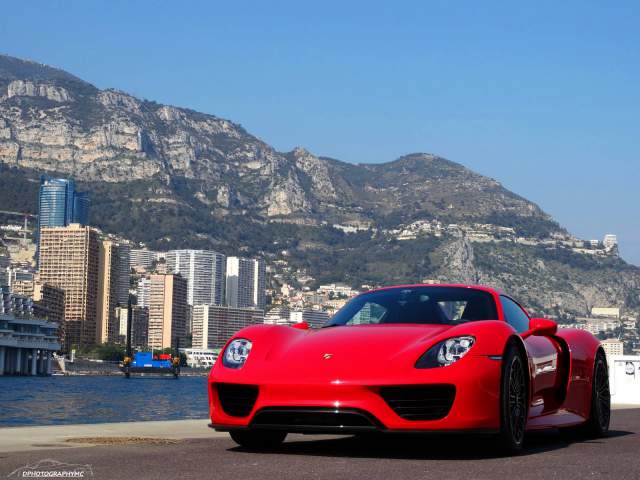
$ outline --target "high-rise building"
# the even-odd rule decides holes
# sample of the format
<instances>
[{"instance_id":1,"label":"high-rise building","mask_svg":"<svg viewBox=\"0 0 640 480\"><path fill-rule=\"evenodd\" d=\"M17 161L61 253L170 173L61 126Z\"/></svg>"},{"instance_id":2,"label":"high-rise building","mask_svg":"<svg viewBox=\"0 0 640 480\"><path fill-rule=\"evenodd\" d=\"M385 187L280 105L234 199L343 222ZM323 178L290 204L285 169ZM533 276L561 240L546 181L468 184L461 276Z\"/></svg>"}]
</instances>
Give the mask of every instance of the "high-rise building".
<instances>
[{"instance_id":1,"label":"high-rise building","mask_svg":"<svg viewBox=\"0 0 640 480\"><path fill-rule=\"evenodd\" d=\"M99 267L99 240L98 233L95 229L77 224L72 224L66 227L43 227L40 236L40 255L39 276L40 282L62 289L65 295L64 320L63 327L65 331L64 347L67 351L73 347L95 344Z\"/></svg>"},{"instance_id":2,"label":"high-rise building","mask_svg":"<svg viewBox=\"0 0 640 480\"><path fill-rule=\"evenodd\" d=\"M9 257L4 256L0 254L0 287L9 285L9 277L8 270L10 266L10 261Z\"/></svg>"},{"instance_id":3,"label":"high-rise building","mask_svg":"<svg viewBox=\"0 0 640 480\"><path fill-rule=\"evenodd\" d=\"M226 306L206 305L194 305L193 310L192 347L195 348L206 349L221 348L231 336L241 329L250 325L264 323L264 311L253 308L235 308Z\"/></svg>"},{"instance_id":4,"label":"high-rise building","mask_svg":"<svg viewBox=\"0 0 640 480\"><path fill-rule=\"evenodd\" d=\"M179 275L169 274L152 274L150 278L150 293L148 339L148 346L154 349L175 348L178 339L181 345L185 346L187 311L187 281Z\"/></svg>"},{"instance_id":5,"label":"high-rise building","mask_svg":"<svg viewBox=\"0 0 640 480\"><path fill-rule=\"evenodd\" d=\"M68 179L54 179L42 176L40 181L40 185L38 203L38 215L37 240L43 227L62 227L74 224L87 225L89 213L89 197L87 192L76 192L75 187L75 181ZM39 241L36 253L36 258L39 259Z\"/></svg>"},{"instance_id":6,"label":"high-rise building","mask_svg":"<svg viewBox=\"0 0 640 480\"><path fill-rule=\"evenodd\" d=\"M90 200L88 192L79 192L75 191L73 198L73 208L72 219L70 223L78 223L82 225L87 225L89 222L89 212Z\"/></svg>"},{"instance_id":7,"label":"high-rise building","mask_svg":"<svg viewBox=\"0 0 640 480\"><path fill-rule=\"evenodd\" d=\"M32 299L34 303L34 315L40 318L44 318L52 322L62 325L64 321L64 292L62 289L33 280L21 280L13 282L10 288L11 292L16 295L27 297Z\"/></svg>"},{"instance_id":8,"label":"high-rise building","mask_svg":"<svg viewBox=\"0 0 640 480\"><path fill-rule=\"evenodd\" d=\"M264 260L260 259L253 259L237 257L227 257L226 280L226 304L231 307L238 308L251 308L264 309L266 301L265 289L266 285L266 272Z\"/></svg>"},{"instance_id":9,"label":"high-rise building","mask_svg":"<svg viewBox=\"0 0 640 480\"><path fill-rule=\"evenodd\" d=\"M38 229L45 227L55 227L66 226L72 223L74 207L75 184L73 180L61 179L52 179L42 176L40 183L38 221Z\"/></svg>"},{"instance_id":10,"label":"high-rise building","mask_svg":"<svg viewBox=\"0 0 640 480\"><path fill-rule=\"evenodd\" d=\"M188 285L188 291L187 300L189 305L208 304L222 305L224 301L224 294L226 267L226 259L224 255L213 251L201 250L172 250L166 254L167 273L176 273L187 279Z\"/></svg>"},{"instance_id":11,"label":"high-rise building","mask_svg":"<svg viewBox=\"0 0 640 480\"><path fill-rule=\"evenodd\" d=\"M119 305L126 305L129 300L130 278L131 274L130 255L131 248L129 244L120 242L119 241L117 251L117 276L118 278L116 290L116 300Z\"/></svg>"},{"instance_id":12,"label":"high-rise building","mask_svg":"<svg viewBox=\"0 0 640 480\"><path fill-rule=\"evenodd\" d=\"M78 223L85 226L88 222L89 208L89 197L87 192L77 192L75 189L75 181L67 179L53 179L42 176L41 178L39 196L38 229L45 227L63 226L67 226L73 223Z\"/></svg>"},{"instance_id":13,"label":"high-rise building","mask_svg":"<svg viewBox=\"0 0 640 480\"><path fill-rule=\"evenodd\" d=\"M119 243L112 240L101 240L99 250L99 269L96 343L115 343L119 341L116 313L116 307L127 305L128 301L129 275L129 246L123 243Z\"/></svg>"},{"instance_id":14,"label":"high-rise building","mask_svg":"<svg viewBox=\"0 0 640 480\"><path fill-rule=\"evenodd\" d=\"M154 263L157 259L157 252L145 249L131 249L130 254L130 263L132 268L137 267L143 268L146 270L150 270Z\"/></svg>"},{"instance_id":15,"label":"high-rise building","mask_svg":"<svg viewBox=\"0 0 640 480\"><path fill-rule=\"evenodd\" d=\"M56 323L62 327L64 322L65 302L65 294L62 289L51 285L35 282L33 296L36 308L36 314L40 313L39 316Z\"/></svg>"},{"instance_id":16,"label":"high-rise building","mask_svg":"<svg viewBox=\"0 0 640 480\"><path fill-rule=\"evenodd\" d=\"M618 242L617 240L617 236L614 234L606 234L604 237L603 241L603 245L605 249L609 250L617 246Z\"/></svg>"},{"instance_id":17,"label":"high-rise building","mask_svg":"<svg viewBox=\"0 0 640 480\"><path fill-rule=\"evenodd\" d=\"M254 259L253 292L253 306L258 309L264 310L266 307L266 265L264 259Z\"/></svg>"},{"instance_id":18,"label":"high-rise building","mask_svg":"<svg viewBox=\"0 0 640 480\"><path fill-rule=\"evenodd\" d=\"M149 307L150 301L151 285L151 281L149 277L141 277L138 281L136 292L137 296L137 305L141 307Z\"/></svg>"},{"instance_id":19,"label":"high-rise building","mask_svg":"<svg viewBox=\"0 0 640 480\"><path fill-rule=\"evenodd\" d=\"M131 346L134 348L146 348L148 345L148 336L149 314L148 308L133 305L131 308L132 315L131 336ZM118 326L120 341L123 345L126 341L128 323L128 307L120 307L116 309L116 316L118 320Z\"/></svg>"}]
</instances>

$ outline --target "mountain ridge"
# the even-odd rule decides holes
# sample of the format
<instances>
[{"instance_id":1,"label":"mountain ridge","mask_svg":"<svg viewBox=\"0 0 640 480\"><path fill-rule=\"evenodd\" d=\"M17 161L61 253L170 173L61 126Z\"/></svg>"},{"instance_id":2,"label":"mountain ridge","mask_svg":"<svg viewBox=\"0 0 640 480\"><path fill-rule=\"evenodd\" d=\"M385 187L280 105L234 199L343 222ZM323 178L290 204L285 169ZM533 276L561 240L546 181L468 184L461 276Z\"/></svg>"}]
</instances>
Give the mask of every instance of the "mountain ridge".
<instances>
[{"instance_id":1,"label":"mountain ridge","mask_svg":"<svg viewBox=\"0 0 640 480\"><path fill-rule=\"evenodd\" d=\"M541 308L584 313L588 302L580 291L589 287L579 278L580 268L574 272L564 305L557 306L543 285L533 285L522 273L512 276L505 265L497 273L473 254L474 249L490 256L498 250L521 261L543 262L544 252L518 247L514 252L497 243L484 247L449 231L401 241L389 233L417 222L439 222L445 225L486 225L513 230L513 236L536 239L572 239L568 232L540 207L508 189L494 179L479 174L455 162L429 153L411 153L385 163L351 163L315 155L301 146L283 153L246 131L240 124L210 114L140 99L119 90L98 88L60 69L0 55L0 166L4 169L0 201L9 206L16 200L6 193L20 187L29 190L40 173L72 176L93 195L92 223L108 232L119 233L156 248L193 247L232 251L242 245L248 254L264 254L268 259L287 261L291 271L282 271L282 280L297 282L306 275L318 281L345 280L355 284L434 278L442 280L473 279L510 287ZM635 308L640 301L632 290L640 284L639 270L627 271L620 265L594 258L603 275L602 285L616 285L615 273L624 269L624 289L610 287L613 293L600 295L601 301ZM553 276L570 275L560 262L553 260Z\"/></svg>"},{"instance_id":2,"label":"mountain ridge","mask_svg":"<svg viewBox=\"0 0 640 480\"><path fill-rule=\"evenodd\" d=\"M421 153L408 154L392 161L376 164L352 164L335 159L328 161L299 147L289 152L279 152L235 123L212 115L138 99L124 92L112 89L100 90L61 70L31 62L25 63L28 68L16 68L22 65L19 60L0 56L0 77L8 90L0 99L5 106L21 109L24 125L23 132L12 130L12 126L21 122L5 109L0 132L0 160L21 166L82 176L88 180L121 181L130 168L133 178L149 178L156 174L182 175L188 178L202 177L215 187L230 165L235 164L238 176L248 171L253 173L255 189L269 177L272 181L260 201L254 198L249 202L262 204L262 213L268 216L288 215L298 211L309 213L309 205L315 201L355 196L371 205L371 193L386 186L370 176L379 174L394 184L414 174L426 175L426 165L435 171L435 181L452 174L472 176L476 182L482 180L486 189L495 188L503 197L524 202L541 217L551 219L536 206L507 190L494 180L483 177L454 162L431 154ZM88 93L67 90L70 80L92 90ZM43 127L40 135L34 135L34 124ZM337 180L341 188L337 191L332 179ZM301 188L303 182L314 190ZM222 193L223 204L229 203ZM50 105L40 103L45 98ZM403 172L392 172L399 167Z\"/></svg>"}]
</instances>

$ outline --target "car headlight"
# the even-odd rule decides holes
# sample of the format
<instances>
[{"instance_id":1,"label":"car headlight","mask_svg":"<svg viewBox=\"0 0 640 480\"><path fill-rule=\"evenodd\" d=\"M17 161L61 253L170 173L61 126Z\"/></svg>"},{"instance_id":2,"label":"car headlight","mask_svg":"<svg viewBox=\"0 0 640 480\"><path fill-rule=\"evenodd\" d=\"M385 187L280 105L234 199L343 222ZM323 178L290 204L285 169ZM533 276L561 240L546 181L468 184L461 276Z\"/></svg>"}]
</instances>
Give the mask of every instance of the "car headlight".
<instances>
[{"instance_id":1,"label":"car headlight","mask_svg":"<svg viewBox=\"0 0 640 480\"><path fill-rule=\"evenodd\" d=\"M433 346L418 359L415 366L417 368L432 368L448 366L454 363L464 357L475 343L475 338L471 336L460 336L451 338L440 342Z\"/></svg>"},{"instance_id":2,"label":"car headlight","mask_svg":"<svg viewBox=\"0 0 640 480\"><path fill-rule=\"evenodd\" d=\"M235 339L226 347L223 357L223 365L229 368L239 369L244 365L250 353L252 346L252 341L245 339Z\"/></svg>"}]
</instances>

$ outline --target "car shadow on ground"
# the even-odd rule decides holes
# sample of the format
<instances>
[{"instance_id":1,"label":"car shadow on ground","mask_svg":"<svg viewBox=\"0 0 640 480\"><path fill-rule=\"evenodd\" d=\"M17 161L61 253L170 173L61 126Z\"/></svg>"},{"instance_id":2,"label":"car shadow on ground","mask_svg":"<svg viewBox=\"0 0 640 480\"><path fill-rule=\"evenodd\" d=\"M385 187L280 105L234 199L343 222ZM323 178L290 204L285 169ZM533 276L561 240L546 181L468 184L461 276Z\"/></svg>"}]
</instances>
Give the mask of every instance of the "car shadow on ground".
<instances>
[{"instance_id":1,"label":"car shadow on ground","mask_svg":"<svg viewBox=\"0 0 640 480\"><path fill-rule=\"evenodd\" d=\"M229 450L240 452L335 457L441 460L472 460L503 457L510 456L502 451L495 437L474 435L453 435L431 436L409 435L381 435L361 437L355 436L322 439L322 437L306 438L300 435L290 435L285 443L274 449L259 452L241 447L234 447ZM619 430L611 430L607 438L588 439L572 434L555 430L528 433L525 446L520 456L532 455L565 448L574 443L584 443L605 442L609 439L634 434L634 432Z\"/></svg>"}]
</instances>

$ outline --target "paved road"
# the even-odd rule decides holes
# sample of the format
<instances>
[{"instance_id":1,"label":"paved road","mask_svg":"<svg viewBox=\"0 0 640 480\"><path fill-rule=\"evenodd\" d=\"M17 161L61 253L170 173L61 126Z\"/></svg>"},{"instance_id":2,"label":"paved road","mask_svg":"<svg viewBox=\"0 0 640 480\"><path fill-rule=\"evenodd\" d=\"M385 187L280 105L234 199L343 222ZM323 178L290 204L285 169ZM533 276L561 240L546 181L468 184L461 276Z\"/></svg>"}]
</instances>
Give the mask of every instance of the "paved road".
<instances>
[{"instance_id":1,"label":"paved road","mask_svg":"<svg viewBox=\"0 0 640 480\"><path fill-rule=\"evenodd\" d=\"M95 479L225 479L232 480L283 479L378 479L389 480L420 479L518 479L580 479L591 478L640 479L640 410L614 410L610 437L598 440L582 441L551 432L531 435L524 453L516 457L498 456L487 439L452 437L442 439L418 440L414 438L387 437L381 440L362 442L350 437L309 437L292 435L278 451L266 453L248 452L236 447L226 436L214 435L210 438L187 439L176 444L158 445L115 445L0 453L0 479L20 467L46 459L91 466Z\"/></svg>"}]
</instances>

